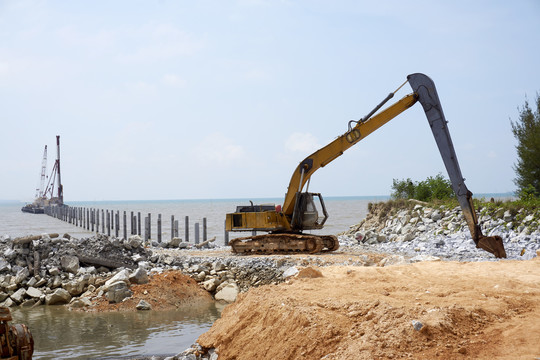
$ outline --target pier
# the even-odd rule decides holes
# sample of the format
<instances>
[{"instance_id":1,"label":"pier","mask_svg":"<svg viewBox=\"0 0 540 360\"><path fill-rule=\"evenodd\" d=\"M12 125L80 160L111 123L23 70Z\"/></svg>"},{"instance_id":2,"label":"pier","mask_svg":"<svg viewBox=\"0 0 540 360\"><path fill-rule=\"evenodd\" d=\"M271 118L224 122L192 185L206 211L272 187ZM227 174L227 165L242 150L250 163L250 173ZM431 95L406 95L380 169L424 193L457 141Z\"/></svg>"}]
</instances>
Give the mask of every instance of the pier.
<instances>
[{"instance_id":1,"label":"pier","mask_svg":"<svg viewBox=\"0 0 540 360\"><path fill-rule=\"evenodd\" d=\"M84 207L75 207L63 204L62 206L47 206L43 209L45 214L95 233L100 233L109 236L122 237L125 239L132 235L138 235L142 237L145 242L156 240L158 244L164 242L163 233L163 229L171 230L169 234L171 240L179 237L179 220L175 218L175 214L170 216L170 222L165 224L163 220L162 214L157 214L157 218L150 213L144 214L140 212L103 209ZM208 241L207 234L207 220L205 216L202 220L202 227L200 222L193 223L193 237L195 245L204 245ZM184 237L183 242L189 243L190 237L190 221L189 216L184 216ZM225 245L228 245L228 235L225 231ZM155 224L151 223L154 219Z\"/></svg>"}]
</instances>

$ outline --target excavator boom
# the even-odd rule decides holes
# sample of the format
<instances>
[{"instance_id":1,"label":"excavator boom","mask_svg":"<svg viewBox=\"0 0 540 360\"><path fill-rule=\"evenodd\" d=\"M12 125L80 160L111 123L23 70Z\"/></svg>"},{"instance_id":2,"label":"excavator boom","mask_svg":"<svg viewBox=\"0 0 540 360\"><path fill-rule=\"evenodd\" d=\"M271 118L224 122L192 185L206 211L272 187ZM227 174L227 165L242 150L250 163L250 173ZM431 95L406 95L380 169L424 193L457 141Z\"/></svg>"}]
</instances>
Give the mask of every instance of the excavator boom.
<instances>
[{"instance_id":1,"label":"excavator boom","mask_svg":"<svg viewBox=\"0 0 540 360\"><path fill-rule=\"evenodd\" d=\"M497 258L506 257L502 239L497 236L489 237L482 234L472 201L472 194L465 185L435 86L432 80L424 74L417 73L407 76L408 81L414 92L408 95L380 112L375 114L399 89L390 94L366 116L358 121L350 122L348 131L303 160L293 172L284 201L282 209L260 208L256 210L254 206L238 207L237 212L226 216L226 231L269 231L271 235L261 235L235 239L231 243L234 252L275 252L300 251L307 252L332 251L337 249L339 245L335 236L302 235L302 230L321 229L327 217L321 195L301 191L317 169L325 166L340 156L348 149L373 132L418 102L422 104L456 195L476 246L494 254ZM314 196L319 197L325 217L320 220L313 201ZM350 126L352 122L356 123L355 127Z\"/></svg>"}]
</instances>

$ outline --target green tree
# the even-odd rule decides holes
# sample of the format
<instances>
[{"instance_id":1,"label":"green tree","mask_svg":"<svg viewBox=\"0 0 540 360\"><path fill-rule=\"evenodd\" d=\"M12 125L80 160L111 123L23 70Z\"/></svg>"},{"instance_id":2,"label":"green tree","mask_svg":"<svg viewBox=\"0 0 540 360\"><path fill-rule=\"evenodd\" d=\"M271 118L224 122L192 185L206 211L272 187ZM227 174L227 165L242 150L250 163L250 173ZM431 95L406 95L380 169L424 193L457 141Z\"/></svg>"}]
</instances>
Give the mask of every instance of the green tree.
<instances>
[{"instance_id":1,"label":"green tree","mask_svg":"<svg viewBox=\"0 0 540 360\"><path fill-rule=\"evenodd\" d=\"M522 198L540 197L540 95L537 94L535 112L530 108L527 99L525 105L520 109L519 120L514 123L511 120L512 131L518 142L516 146L518 158L517 162L514 166L516 177L514 181L518 188L518 195Z\"/></svg>"},{"instance_id":2,"label":"green tree","mask_svg":"<svg viewBox=\"0 0 540 360\"><path fill-rule=\"evenodd\" d=\"M451 183L448 179L444 178L442 174L439 174L434 177L428 177L425 181L414 182L409 178L402 180L393 179L392 192L391 197L395 199L409 199L413 198L422 201L445 200L454 197L454 193L451 186Z\"/></svg>"}]
</instances>

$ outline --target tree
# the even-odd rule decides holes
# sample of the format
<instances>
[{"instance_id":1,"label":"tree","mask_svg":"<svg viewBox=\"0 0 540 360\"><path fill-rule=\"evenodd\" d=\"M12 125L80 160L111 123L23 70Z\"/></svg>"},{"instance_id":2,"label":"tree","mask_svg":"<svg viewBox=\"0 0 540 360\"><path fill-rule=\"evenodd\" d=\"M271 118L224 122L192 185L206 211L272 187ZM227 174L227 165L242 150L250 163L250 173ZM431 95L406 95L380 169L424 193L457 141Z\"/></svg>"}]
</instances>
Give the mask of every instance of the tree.
<instances>
[{"instance_id":1,"label":"tree","mask_svg":"<svg viewBox=\"0 0 540 360\"><path fill-rule=\"evenodd\" d=\"M391 197L395 199L409 199L413 198L422 201L445 200L454 197L454 193L450 184L452 183L440 173L434 177L428 177L426 180L418 182L414 182L409 178L402 180L393 179L392 192Z\"/></svg>"},{"instance_id":2,"label":"tree","mask_svg":"<svg viewBox=\"0 0 540 360\"><path fill-rule=\"evenodd\" d=\"M511 121L512 131L518 142L516 146L518 158L517 162L514 166L516 177L514 181L518 188L518 195L522 198L540 197L540 95L537 93L536 104L536 109L534 113L526 99L525 104L520 110L519 119L516 123Z\"/></svg>"}]
</instances>

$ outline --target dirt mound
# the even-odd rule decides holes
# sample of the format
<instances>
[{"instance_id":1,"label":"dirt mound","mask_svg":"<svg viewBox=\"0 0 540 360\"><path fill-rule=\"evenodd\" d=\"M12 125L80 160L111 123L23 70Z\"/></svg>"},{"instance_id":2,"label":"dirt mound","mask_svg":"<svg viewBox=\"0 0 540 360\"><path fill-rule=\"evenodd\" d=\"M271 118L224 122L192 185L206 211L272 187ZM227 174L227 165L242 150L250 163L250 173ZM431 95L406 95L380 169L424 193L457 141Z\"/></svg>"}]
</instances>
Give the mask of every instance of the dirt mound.
<instances>
[{"instance_id":1,"label":"dirt mound","mask_svg":"<svg viewBox=\"0 0 540 360\"><path fill-rule=\"evenodd\" d=\"M173 309L180 306L196 302L199 303L203 301L213 301L212 296L198 285L196 281L178 271L171 270L158 274L150 275L148 284L131 285L130 289L134 294L120 303L110 304L105 296L99 297L94 300L94 305L88 311L135 311L136 307L140 300L144 300L151 305L153 310L164 310Z\"/></svg>"},{"instance_id":2,"label":"dirt mound","mask_svg":"<svg viewBox=\"0 0 540 360\"><path fill-rule=\"evenodd\" d=\"M430 262L380 268L360 268L338 266L320 269L324 277L294 279L288 283L257 288L239 296L237 302L225 308L222 316L208 332L199 337L198 342L204 347L217 349L220 359L343 359L404 358L427 359L437 358L452 359L534 358L540 355L540 260L508 261L476 263Z\"/></svg>"}]
</instances>

